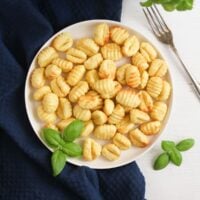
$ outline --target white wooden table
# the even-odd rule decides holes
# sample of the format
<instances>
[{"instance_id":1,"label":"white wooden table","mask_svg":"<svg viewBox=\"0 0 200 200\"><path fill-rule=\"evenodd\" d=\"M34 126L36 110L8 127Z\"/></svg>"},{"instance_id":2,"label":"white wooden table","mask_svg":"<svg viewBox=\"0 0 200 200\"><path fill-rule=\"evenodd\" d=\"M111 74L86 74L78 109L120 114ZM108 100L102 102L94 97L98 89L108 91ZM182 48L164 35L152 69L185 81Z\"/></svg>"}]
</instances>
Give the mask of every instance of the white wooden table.
<instances>
[{"instance_id":1,"label":"white wooden table","mask_svg":"<svg viewBox=\"0 0 200 200\"><path fill-rule=\"evenodd\" d=\"M147 200L200 200L200 117L200 101L195 95L191 87L190 82L187 78L180 65L171 51L167 46L158 42L152 33L150 28L144 16L138 0L123 0L122 18L121 21L125 24L134 28L150 38L157 44L164 53L168 60L170 70L172 74L174 91L174 100L171 115L162 137L150 151L140 158L137 162L146 179L146 196ZM171 29L174 35L174 41L183 59L197 79L200 83L200 1L196 0L194 8L192 11L182 12L175 12L169 13L160 9L168 25ZM171 164L165 169L158 171L153 170L152 165L155 158L161 151L160 144L162 140L172 140L177 141L191 137L195 139L196 143L193 149L183 153L183 162L181 166L177 167Z\"/></svg>"}]
</instances>

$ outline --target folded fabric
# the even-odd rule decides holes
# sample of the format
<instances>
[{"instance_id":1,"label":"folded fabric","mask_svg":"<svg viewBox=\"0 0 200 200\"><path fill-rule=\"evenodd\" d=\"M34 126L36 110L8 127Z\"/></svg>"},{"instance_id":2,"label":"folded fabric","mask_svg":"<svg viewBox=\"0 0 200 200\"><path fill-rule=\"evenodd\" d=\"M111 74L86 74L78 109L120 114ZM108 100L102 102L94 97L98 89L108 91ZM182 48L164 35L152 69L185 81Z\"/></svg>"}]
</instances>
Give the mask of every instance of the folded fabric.
<instances>
[{"instance_id":1,"label":"folded fabric","mask_svg":"<svg viewBox=\"0 0 200 200\"><path fill-rule=\"evenodd\" d=\"M77 167L71 164L67 164L62 174L55 178L52 175L50 163L50 153L41 143L35 135L28 120L25 109L24 94L24 90L25 78L30 64L35 54L44 42L56 32L69 25L81 21L91 19L104 19L120 20L122 1L118 0L61 0L57 1L53 0L1 0L0 3L0 199L5 200L34 200L38 199L45 200L83 199L92 200L109 199L144 200L145 185L144 178L135 162L125 166L113 169L105 170L94 170L87 167Z\"/></svg>"}]
</instances>

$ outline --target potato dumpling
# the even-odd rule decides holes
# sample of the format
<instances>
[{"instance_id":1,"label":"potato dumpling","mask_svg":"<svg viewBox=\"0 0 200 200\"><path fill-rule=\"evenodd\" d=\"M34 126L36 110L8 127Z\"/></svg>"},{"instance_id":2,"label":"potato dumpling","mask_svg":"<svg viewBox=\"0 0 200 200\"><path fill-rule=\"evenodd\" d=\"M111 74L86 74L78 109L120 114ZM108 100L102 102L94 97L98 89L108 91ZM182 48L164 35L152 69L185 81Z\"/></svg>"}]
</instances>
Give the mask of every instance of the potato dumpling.
<instances>
[{"instance_id":1,"label":"potato dumpling","mask_svg":"<svg viewBox=\"0 0 200 200\"><path fill-rule=\"evenodd\" d=\"M95 159L99 156L101 155L101 149L102 149L100 144L99 144L94 140L90 138L89 138L85 139L85 140L83 144L83 158L88 161L94 160Z\"/></svg>"},{"instance_id":2,"label":"potato dumpling","mask_svg":"<svg viewBox=\"0 0 200 200\"><path fill-rule=\"evenodd\" d=\"M167 64L164 60L160 59L156 59L153 61L152 62L148 70L149 76L156 76L161 77L165 76L166 72L167 74L167 68L168 70Z\"/></svg>"},{"instance_id":3,"label":"potato dumpling","mask_svg":"<svg viewBox=\"0 0 200 200\"><path fill-rule=\"evenodd\" d=\"M94 128L94 122L93 124L92 120L85 122L85 125L83 131L81 133L82 138L83 137L87 137L88 136L93 132Z\"/></svg>"},{"instance_id":4,"label":"potato dumpling","mask_svg":"<svg viewBox=\"0 0 200 200\"><path fill-rule=\"evenodd\" d=\"M71 71L71 70L73 66L72 62L68 61L64 59L58 58L57 58L53 60L52 63L53 64L59 67L62 71L63 72L65 73Z\"/></svg>"},{"instance_id":5,"label":"potato dumpling","mask_svg":"<svg viewBox=\"0 0 200 200\"><path fill-rule=\"evenodd\" d=\"M99 73L98 73L100 78L103 79L109 79L114 80L115 78L116 69L116 65L115 65L114 61L110 60L104 60L101 64L99 68Z\"/></svg>"},{"instance_id":6,"label":"potato dumpling","mask_svg":"<svg viewBox=\"0 0 200 200\"><path fill-rule=\"evenodd\" d=\"M167 112L167 107L166 103L162 102L155 102L153 106L152 110L150 114L151 118L155 120L162 121L164 119Z\"/></svg>"},{"instance_id":7,"label":"potato dumpling","mask_svg":"<svg viewBox=\"0 0 200 200\"><path fill-rule=\"evenodd\" d=\"M58 107L59 101L58 96L56 94L52 93L46 93L48 94L44 95L42 102L43 107L44 111L48 113L52 113L56 111Z\"/></svg>"},{"instance_id":8,"label":"potato dumpling","mask_svg":"<svg viewBox=\"0 0 200 200\"><path fill-rule=\"evenodd\" d=\"M76 43L76 48L82 51L88 56L92 56L98 53L99 49L99 46L90 38L83 38L79 40Z\"/></svg>"},{"instance_id":9,"label":"potato dumpling","mask_svg":"<svg viewBox=\"0 0 200 200\"><path fill-rule=\"evenodd\" d=\"M51 92L51 90L49 86L44 86L40 88L35 91L33 95L33 99L38 101L41 100L43 100L41 99L45 96L43 95L47 95L46 94Z\"/></svg>"},{"instance_id":10,"label":"potato dumpling","mask_svg":"<svg viewBox=\"0 0 200 200\"><path fill-rule=\"evenodd\" d=\"M40 67L45 67L49 64L50 64L52 60L58 57L58 53L56 51L53 47L47 47L45 48L39 52L37 59L37 61Z\"/></svg>"},{"instance_id":11,"label":"potato dumpling","mask_svg":"<svg viewBox=\"0 0 200 200\"><path fill-rule=\"evenodd\" d=\"M62 33L56 36L52 43L52 45L56 50L60 51L64 52L62 51L67 51L73 44L73 40L70 34L66 32Z\"/></svg>"},{"instance_id":12,"label":"potato dumpling","mask_svg":"<svg viewBox=\"0 0 200 200\"><path fill-rule=\"evenodd\" d=\"M150 121L150 117L147 113L142 111L138 109L132 109L130 112L130 118L131 122L133 122L135 124L141 124L145 122Z\"/></svg>"},{"instance_id":13,"label":"potato dumpling","mask_svg":"<svg viewBox=\"0 0 200 200\"><path fill-rule=\"evenodd\" d=\"M86 94L86 93L89 89L88 83L85 81L80 81L77 85L73 87L69 93L69 97L68 95L70 101L74 103L78 101L78 100L81 96Z\"/></svg>"},{"instance_id":14,"label":"potato dumpling","mask_svg":"<svg viewBox=\"0 0 200 200\"><path fill-rule=\"evenodd\" d=\"M56 78L61 75L62 71L59 67L53 64L51 64L47 66L45 70L45 74L46 78L51 80L52 79Z\"/></svg>"},{"instance_id":15,"label":"potato dumpling","mask_svg":"<svg viewBox=\"0 0 200 200\"><path fill-rule=\"evenodd\" d=\"M128 63L129 64L125 64L117 68L116 77L119 82L120 83L124 85L126 84L126 80L125 77L126 73L126 69L131 66L132 66L132 65Z\"/></svg>"},{"instance_id":16,"label":"potato dumpling","mask_svg":"<svg viewBox=\"0 0 200 200\"><path fill-rule=\"evenodd\" d=\"M153 46L147 42L142 42L140 46L140 51L141 53L145 58L148 62L150 62L156 59L157 55L157 53Z\"/></svg>"},{"instance_id":17,"label":"potato dumpling","mask_svg":"<svg viewBox=\"0 0 200 200\"><path fill-rule=\"evenodd\" d=\"M133 145L139 147L145 147L149 144L149 140L147 136L141 131L139 129L135 129L133 130L129 133L129 137Z\"/></svg>"},{"instance_id":18,"label":"potato dumpling","mask_svg":"<svg viewBox=\"0 0 200 200\"><path fill-rule=\"evenodd\" d=\"M55 123L55 122L57 118L56 114L54 112L52 113L45 112L42 105L38 106L37 110L37 114L40 120L46 123Z\"/></svg>"},{"instance_id":19,"label":"potato dumpling","mask_svg":"<svg viewBox=\"0 0 200 200\"><path fill-rule=\"evenodd\" d=\"M150 112L152 110L153 106L153 100L151 96L145 91L140 91L139 94L140 100L141 102L139 106L140 110L144 111L145 112Z\"/></svg>"},{"instance_id":20,"label":"potato dumpling","mask_svg":"<svg viewBox=\"0 0 200 200\"><path fill-rule=\"evenodd\" d=\"M163 85L163 80L159 77L151 77L148 82L147 84L147 88L146 89L149 94L154 98L156 98L161 94Z\"/></svg>"},{"instance_id":21,"label":"potato dumpling","mask_svg":"<svg viewBox=\"0 0 200 200\"><path fill-rule=\"evenodd\" d=\"M128 66L125 73L126 73L125 76L126 81L127 85L133 88L137 88L140 85L141 81L140 73L137 67L133 66Z\"/></svg>"},{"instance_id":22,"label":"potato dumpling","mask_svg":"<svg viewBox=\"0 0 200 200\"><path fill-rule=\"evenodd\" d=\"M71 118L73 117L66 119L64 119L62 120L57 123L57 127L58 127L60 131L63 131L69 124L75 120L75 118Z\"/></svg>"},{"instance_id":23,"label":"potato dumpling","mask_svg":"<svg viewBox=\"0 0 200 200\"><path fill-rule=\"evenodd\" d=\"M108 116L112 114L113 111L115 106L114 102L110 99L105 99L104 101L104 105L103 109L104 113Z\"/></svg>"},{"instance_id":24,"label":"potato dumpling","mask_svg":"<svg viewBox=\"0 0 200 200\"><path fill-rule=\"evenodd\" d=\"M101 52L104 58L104 59L116 61L122 58L122 54L121 51L120 46L115 43L109 43L105 45L101 48Z\"/></svg>"},{"instance_id":25,"label":"potato dumpling","mask_svg":"<svg viewBox=\"0 0 200 200\"><path fill-rule=\"evenodd\" d=\"M79 98L78 102L79 106L83 108L84 109L94 109L102 104L102 100L97 92L93 91L89 91L89 92Z\"/></svg>"},{"instance_id":26,"label":"potato dumpling","mask_svg":"<svg viewBox=\"0 0 200 200\"><path fill-rule=\"evenodd\" d=\"M92 118L93 122L97 125L102 125L106 123L107 119L107 117L105 113L99 110L97 110L92 113Z\"/></svg>"},{"instance_id":27,"label":"potato dumpling","mask_svg":"<svg viewBox=\"0 0 200 200\"><path fill-rule=\"evenodd\" d=\"M102 151L102 156L111 161L117 160L120 156L121 153L119 148L114 144L107 144L103 146Z\"/></svg>"},{"instance_id":28,"label":"potato dumpling","mask_svg":"<svg viewBox=\"0 0 200 200\"><path fill-rule=\"evenodd\" d=\"M51 90L59 97L64 97L69 93L70 89L69 85L65 82L63 77L61 76L57 77L56 79L54 79L50 82Z\"/></svg>"},{"instance_id":29,"label":"potato dumpling","mask_svg":"<svg viewBox=\"0 0 200 200\"><path fill-rule=\"evenodd\" d=\"M152 121L150 122L145 123L141 125L140 124L140 129L144 134L149 135L153 135L157 134L160 130L161 126L161 122L159 121Z\"/></svg>"},{"instance_id":30,"label":"potato dumpling","mask_svg":"<svg viewBox=\"0 0 200 200\"><path fill-rule=\"evenodd\" d=\"M165 101L166 100L169 98L171 90L171 88L170 84L166 81L164 79L163 84L162 90L160 94L157 98L159 100Z\"/></svg>"},{"instance_id":31,"label":"potato dumpling","mask_svg":"<svg viewBox=\"0 0 200 200\"><path fill-rule=\"evenodd\" d=\"M105 45L105 42L106 44L109 40L109 26L105 23L100 23L102 24L98 24L95 28L94 33L94 39L97 44L101 46Z\"/></svg>"},{"instance_id":32,"label":"potato dumpling","mask_svg":"<svg viewBox=\"0 0 200 200\"><path fill-rule=\"evenodd\" d=\"M114 42L119 45L122 45L124 42L129 36L129 34L127 30L121 27L117 26L113 27L111 27L110 32L110 36L113 42Z\"/></svg>"},{"instance_id":33,"label":"potato dumpling","mask_svg":"<svg viewBox=\"0 0 200 200\"><path fill-rule=\"evenodd\" d=\"M119 149L124 150L125 150L131 147L131 143L129 139L125 136L119 133L116 133L115 137L114 135L112 142L113 140L113 142Z\"/></svg>"},{"instance_id":34,"label":"potato dumpling","mask_svg":"<svg viewBox=\"0 0 200 200\"><path fill-rule=\"evenodd\" d=\"M133 89L129 88L123 88L123 89L119 91L116 97L116 101L120 104L125 107L135 108L139 106L140 102L140 99L138 95Z\"/></svg>"},{"instance_id":35,"label":"potato dumpling","mask_svg":"<svg viewBox=\"0 0 200 200\"><path fill-rule=\"evenodd\" d=\"M44 70L44 68L37 68L33 70L31 77L31 84L33 88L38 88L36 89L43 87L45 83Z\"/></svg>"},{"instance_id":36,"label":"potato dumpling","mask_svg":"<svg viewBox=\"0 0 200 200\"><path fill-rule=\"evenodd\" d=\"M125 116L116 126L117 127L117 131L122 134L126 134L134 128L134 122L133 124L130 120L130 117L129 116Z\"/></svg>"},{"instance_id":37,"label":"potato dumpling","mask_svg":"<svg viewBox=\"0 0 200 200\"><path fill-rule=\"evenodd\" d=\"M101 63L103 60L103 58L101 54L99 53L97 54L96 54L89 58L85 61L84 65L87 70L95 69L98 68L98 67Z\"/></svg>"},{"instance_id":38,"label":"potato dumpling","mask_svg":"<svg viewBox=\"0 0 200 200\"><path fill-rule=\"evenodd\" d=\"M117 124L122 120L125 115L125 112L123 107L119 104L117 104L112 113L109 117L108 120L109 124Z\"/></svg>"},{"instance_id":39,"label":"potato dumpling","mask_svg":"<svg viewBox=\"0 0 200 200\"><path fill-rule=\"evenodd\" d=\"M85 63L83 62L87 59L87 55L82 51L78 49L74 48L70 48L67 52L66 55L66 59L71 62L75 64L80 64Z\"/></svg>"},{"instance_id":40,"label":"potato dumpling","mask_svg":"<svg viewBox=\"0 0 200 200\"><path fill-rule=\"evenodd\" d=\"M74 66L70 72L68 74L66 81L70 86L74 86L82 79L84 75L86 70L85 69L84 65L78 65Z\"/></svg>"},{"instance_id":41,"label":"potato dumpling","mask_svg":"<svg viewBox=\"0 0 200 200\"><path fill-rule=\"evenodd\" d=\"M136 54L132 56L131 61L132 59L132 63L133 65L138 67L140 71L144 71L144 70L148 69L149 65L146 59L141 53L137 52Z\"/></svg>"},{"instance_id":42,"label":"potato dumpling","mask_svg":"<svg viewBox=\"0 0 200 200\"><path fill-rule=\"evenodd\" d=\"M145 88L147 84L149 79L149 75L147 71L143 71L142 73L141 71L141 82L139 86L139 89L144 89Z\"/></svg>"},{"instance_id":43,"label":"potato dumpling","mask_svg":"<svg viewBox=\"0 0 200 200\"><path fill-rule=\"evenodd\" d=\"M140 47L140 43L137 37L133 35L133 36L130 37L126 39L122 48L122 51L125 56L130 57L136 54L138 51Z\"/></svg>"},{"instance_id":44,"label":"potato dumpling","mask_svg":"<svg viewBox=\"0 0 200 200\"><path fill-rule=\"evenodd\" d=\"M67 119L71 117L72 115L72 106L68 99L66 98L59 98L59 105L57 111L57 116L61 119Z\"/></svg>"},{"instance_id":45,"label":"potato dumpling","mask_svg":"<svg viewBox=\"0 0 200 200\"><path fill-rule=\"evenodd\" d=\"M73 109L73 114L77 120L78 119L84 121L89 121L91 118L91 111L87 109L83 109L77 104L76 104Z\"/></svg>"},{"instance_id":46,"label":"potato dumpling","mask_svg":"<svg viewBox=\"0 0 200 200\"><path fill-rule=\"evenodd\" d=\"M58 127L52 123L47 123L44 127L44 128L48 128L58 131Z\"/></svg>"},{"instance_id":47,"label":"potato dumpling","mask_svg":"<svg viewBox=\"0 0 200 200\"><path fill-rule=\"evenodd\" d=\"M110 139L115 135L116 131L116 126L107 124L102 124L104 125L97 126L94 131L94 136L99 139L105 140L109 140Z\"/></svg>"},{"instance_id":48,"label":"potato dumpling","mask_svg":"<svg viewBox=\"0 0 200 200\"><path fill-rule=\"evenodd\" d=\"M89 72L88 70L85 76L85 78L89 85L93 90L94 86L94 85L97 80L99 80L98 72L95 70L90 70Z\"/></svg>"}]
</instances>

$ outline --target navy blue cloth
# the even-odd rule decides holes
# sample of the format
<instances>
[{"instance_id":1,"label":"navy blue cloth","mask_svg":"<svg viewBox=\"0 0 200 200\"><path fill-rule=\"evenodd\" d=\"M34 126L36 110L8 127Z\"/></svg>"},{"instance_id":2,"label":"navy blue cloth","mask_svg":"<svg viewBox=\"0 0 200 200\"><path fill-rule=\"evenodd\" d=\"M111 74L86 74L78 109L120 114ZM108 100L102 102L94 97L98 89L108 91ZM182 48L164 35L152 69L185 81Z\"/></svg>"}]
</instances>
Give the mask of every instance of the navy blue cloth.
<instances>
[{"instance_id":1,"label":"navy blue cloth","mask_svg":"<svg viewBox=\"0 0 200 200\"><path fill-rule=\"evenodd\" d=\"M135 162L125 166L118 168L106 170L95 170L85 167L77 167L70 164L67 164L62 174L55 178L52 175L50 163L50 153L41 143L35 135L28 120L25 109L24 96L24 90L25 78L30 64L35 54L44 42L56 32L68 25L84 20L93 19L104 19L120 20L122 0L20 0L1 0L0 3L0 200L64 200L68 199L98 200L102 199L109 200L144 200L145 186L144 178L137 166Z\"/></svg>"}]
</instances>

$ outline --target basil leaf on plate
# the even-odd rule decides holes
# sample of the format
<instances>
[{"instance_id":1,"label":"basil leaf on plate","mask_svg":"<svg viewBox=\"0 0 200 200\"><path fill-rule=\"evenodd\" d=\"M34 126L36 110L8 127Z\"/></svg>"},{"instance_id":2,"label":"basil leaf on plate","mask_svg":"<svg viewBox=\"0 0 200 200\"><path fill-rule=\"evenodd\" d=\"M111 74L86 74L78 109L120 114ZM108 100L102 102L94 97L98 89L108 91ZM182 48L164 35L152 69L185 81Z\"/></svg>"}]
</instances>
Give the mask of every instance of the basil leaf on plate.
<instances>
[{"instance_id":1,"label":"basil leaf on plate","mask_svg":"<svg viewBox=\"0 0 200 200\"><path fill-rule=\"evenodd\" d=\"M175 142L171 141L164 140L166 141L162 141L161 146L163 150L168 152L169 151L173 148L175 147Z\"/></svg>"},{"instance_id":2,"label":"basil leaf on plate","mask_svg":"<svg viewBox=\"0 0 200 200\"><path fill-rule=\"evenodd\" d=\"M82 149L80 145L72 142L68 142L63 145L62 146L61 150L66 154L71 157L75 157L83 155L82 154Z\"/></svg>"},{"instance_id":3,"label":"basil leaf on plate","mask_svg":"<svg viewBox=\"0 0 200 200\"><path fill-rule=\"evenodd\" d=\"M43 131L43 137L45 141L49 146L53 148L57 148L61 146L64 142L59 132L53 129L48 128L44 128Z\"/></svg>"},{"instance_id":4,"label":"basil leaf on plate","mask_svg":"<svg viewBox=\"0 0 200 200\"><path fill-rule=\"evenodd\" d=\"M177 147L172 148L169 152L168 150L168 152L170 159L170 161L174 164L178 166L180 166L182 162L182 156L180 152L175 148Z\"/></svg>"},{"instance_id":5,"label":"basil leaf on plate","mask_svg":"<svg viewBox=\"0 0 200 200\"><path fill-rule=\"evenodd\" d=\"M176 148L180 151L186 151L193 147L195 141L193 140L195 139L190 138L189 139L185 139L179 142L176 146Z\"/></svg>"},{"instance_id":6,"label":"basil leaf on plate","mask_svg":"<svg viewBox=\"0 0 200 200\"><path fill-rule=\"evenodd\" d=\"M71 142L75 140L75 139L79 137L84 127L84 123L80 120L75 120L67 126L64 130L63 135L64 140L67 142Z\"/></svg>"},{"instance_id":7,"label":"basil leaf on plate","mask_svg":"<svg viewBox=\"0 0 200 200\"><path fill-rule=\"evenodd\" d=\"M61 151L59 150L55 150L57 151L53 152L51 159L51 163L53 171L53 176L56 176L61 173L61 172L65 166L67 156Z\"/></svg>"},{"instance_id":8,"label":"basil leaf on plate","mask_svg":"<svg viewBox=\"0 0 200 200\"><path fill-rule=\"evenodd\" d=\"M160 154L157 158L154 163L154 169L156 170L160 170L164 168L168 165L169 161L170 161L168 153L164 152L165 153Z\"/></svg>"}]
</instances>

